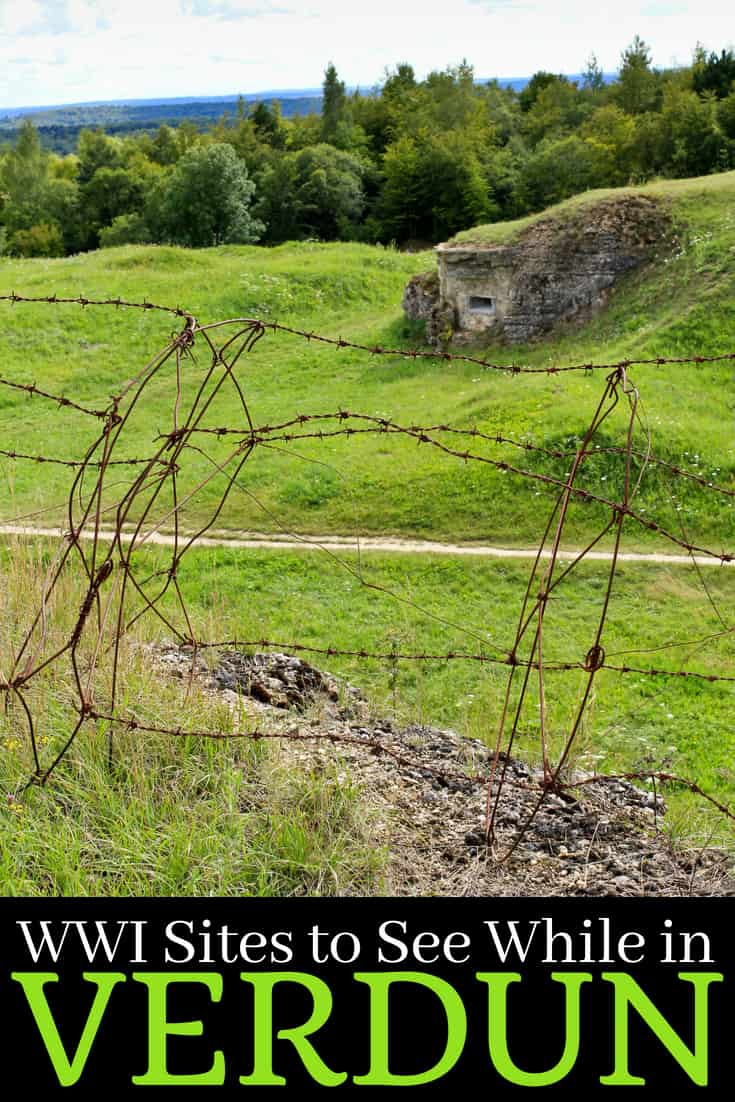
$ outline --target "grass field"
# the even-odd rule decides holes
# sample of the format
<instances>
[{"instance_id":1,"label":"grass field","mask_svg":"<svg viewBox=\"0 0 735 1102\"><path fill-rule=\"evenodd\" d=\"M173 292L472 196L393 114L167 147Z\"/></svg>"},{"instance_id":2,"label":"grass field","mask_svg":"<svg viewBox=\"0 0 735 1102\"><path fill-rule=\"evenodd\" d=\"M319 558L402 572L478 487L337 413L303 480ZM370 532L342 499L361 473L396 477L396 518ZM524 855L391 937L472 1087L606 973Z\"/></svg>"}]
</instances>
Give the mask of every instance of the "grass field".
<instances>
[{"instance_id":1,"label":"grass field","mask_svg":"<svg viewBox=\"0 0 735 1102\"><path fill-rule=\"evenodd\" d=\"M0 817L0 895L283 895L368 893L380 889L383 854L374 845L357 790L334 770L296 772L281 761L276 744L239 738L215 740L116 730L112 759L109 755L109 729L103 721L86 724L45 787L27 786L35 767L26 715L18 697L10 694L0 710ZM139 645L150 637L146 624L125 638L119 666L119 707L155 727L212 731L225 736L248 727L224 701L183 680L152 670L150 654ZM5 671L28 623L52 549L48 543L24 543L2 548L0 603L0 650ZM29 686L24 697L34 718L34 736L42 766L49 767L75 726L77 700L70 662L66 658L46 668ZM81 600L79 575L72 570L62 577L56 600L49 608L45 645L51 653L69 639ZM112 654L103 648L94 693L101 705L110 689ZM81 667L90 661L93 644L80 652Z\"/></svg>"},{"instance_id":2,"label":"grass field","mask_svg":"<svg viewBox=\"0 0 735 1102\"><path fill-rule=\"evenodd\" d=\"M380 855L372 851L356 793L327 777L284 776L267 748L160 737L123 741L109 774L104 731L86 731L48 788L17 797L31 766L23 725L11 707L0 718L2 783L8 796L0 859L0 892L7 894L289 893L380 890ZM227 548L190 552L179 579L202 638L269 639L326 648L438 654L457 649L491 654L509 649L529 564L426 556L343 556L349 568L322 552L245 552ZM277 532L393 534L527 546L537 542L553 498L545 485L382 433L259 447L245 465L216 527ZM55 261L0 261L0 293L111 296L186 306L203 322L251 315L370 344L411 348L422 338L401 319L400 298L406 280L434 259L371 246L308 243L269 249L237 247L198 251L133 246ZM237 369L256 425L343 408L409 423L475 427L555 450L573 451L600 397L604 373L528 376L489 372L458 363L373 357L269 332ZM652 356L718 354L735 350L735 173L651 187L670 199L682 244L662 266L624 280L597 321L526 348L487 347L475 351L495 360L545 366ZM602 672L573 762L602 770L664 768L689 777L726 801L735 797L732 683ZM150 312L0 303L0 376L65 394L82 404L101 407L170 339L176 320ZM707 568L708 595L695 568L624 564L619 569L604 642L609 661L735 676L732 635L701 643L730 626L735 570ZM655 455L735 491L733 363L635 369ZM315 657L314 662L355 682L378 714L445 726L493 740L507 669L468 661L383 662ZM674 533L717 550L735 551L735 498L648 468L635 507ZM77 460L92 440L96 424L74 412L0 386L0 448ZM605 565L585 564L559 592L550 609L547 660L580 661L590 646L605 587ZM70 469L0 457L4 491L0 522L63 523ZM49 545L2 540L2 652L10 655L49 561ZM152 382L128 426L121 456L148 455L155 436L172 428L173 363ZM133 648L126 657L126 701L164 726L177 725L183 706L179 687L155 685ZM585 468L583 485L611 499L621 492L621 460L603 449L624 442L623 410L609 419ZM34 689L48 754L62 741L72 719L70 683L57 671ZM211 479L182 510L182 524L193 529L215 506L223 486L208 460L190 451L181 485ZM562 744L579 691L579 673L547 675L549 721L555 746ZM569 462L484 441L472 449L559 478ZM585 543L607 519L608 510L589 502L571 506L563 545ZM185 701L187 720L208 727L232 721L204 698ZM625 523L624 547L677 551L633 523ZM537 758L538 720L532 697L516 750ZM226 391L212 405L209 424L246 426ZM56 612L59 639L72 625L80 594L72 580ZM185 361L183 400L189 399L209 360L199 342L195 362ZM667 793L684 815L692 805L688 794ZM159 627L143 620L138 638L160 638ZM213 439L210 454L219 462L229 444ZM162 552L144 550L154 571Z\"/></svg>"}]
</instances>

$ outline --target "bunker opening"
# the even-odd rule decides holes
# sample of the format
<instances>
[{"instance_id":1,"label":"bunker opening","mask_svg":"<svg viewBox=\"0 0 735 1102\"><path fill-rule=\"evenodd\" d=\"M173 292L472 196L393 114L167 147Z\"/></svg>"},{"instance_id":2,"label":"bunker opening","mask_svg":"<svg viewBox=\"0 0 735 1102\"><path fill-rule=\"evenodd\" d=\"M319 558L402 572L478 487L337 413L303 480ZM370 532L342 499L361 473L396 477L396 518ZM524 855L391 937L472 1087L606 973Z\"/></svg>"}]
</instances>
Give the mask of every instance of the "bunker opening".
<instances>
[{"instance_id":1,"label":"bunker opening","mask_svg":"<svg viewBox=\"0 0 735 1102\"><path fill-rule=\"evenodd\" d=\"M495 299L491 297L472 295L468 299L468 307L469 311L475 314L490 315L495 315L496 310Z\"/></svg>"}]
</instances>

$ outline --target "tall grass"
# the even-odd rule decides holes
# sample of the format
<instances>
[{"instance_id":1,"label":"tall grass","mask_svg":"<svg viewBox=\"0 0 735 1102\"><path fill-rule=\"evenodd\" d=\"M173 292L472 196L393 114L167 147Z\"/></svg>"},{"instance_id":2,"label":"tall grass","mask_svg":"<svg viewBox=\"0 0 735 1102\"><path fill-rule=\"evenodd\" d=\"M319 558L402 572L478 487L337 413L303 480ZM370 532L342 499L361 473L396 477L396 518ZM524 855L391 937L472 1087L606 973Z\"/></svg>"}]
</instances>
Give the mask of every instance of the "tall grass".
<instances>
[{"instance_id":1,"label":"tall grass","mask_svg":"<svg viewBox=\"0 0 735 1102\"><path fill-rule=\"evenodd\" d=\"M373 846L356 789L329 768L320 773L296 772L281 760L278 742L237 738L219 741L118 730L114 736L112 764L108 760L110 732L104 723L87 723L45 786L26 785L34 767L25 713L11 695L0 709L0 814L3 819L0 846L0 895L242 895L357 894L377 889L383 859ZM254 722L199 686L155 670L140 631L124 640L120 657L119 704L123 712L153 726L229 733L251 729ZM34 677L25 692L43 765L51 764L76 721L76 691L68 661L63 658ZM37 600L45 570L43 550L15 547L12 556L3 556L3 586L0 592L0 645L4 675ZM65 578L49 611L48 654L70 636L81 595L72 575ZM96 702L102 709L110 686L111 653L104 654L95 683Z\"/></svg>"}]
</instances>

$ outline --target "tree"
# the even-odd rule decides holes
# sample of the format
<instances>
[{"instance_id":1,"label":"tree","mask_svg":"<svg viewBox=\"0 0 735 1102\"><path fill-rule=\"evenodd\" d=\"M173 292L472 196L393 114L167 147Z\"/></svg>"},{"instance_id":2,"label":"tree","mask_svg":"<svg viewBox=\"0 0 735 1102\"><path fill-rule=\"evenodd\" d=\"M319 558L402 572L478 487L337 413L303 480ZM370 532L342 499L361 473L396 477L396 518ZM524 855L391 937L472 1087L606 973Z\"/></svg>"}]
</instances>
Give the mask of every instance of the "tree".
<instances>
[{"instance_id":1,"label":"tree","mask_svg":"<svg viewBox=\"0 0 735 1102\"><path fill-rule=\"evenodd\" d=\"M538 210L590 188L599 187L609 183L610 159L609 151L599 143L590 139L583 139L577 133L558 139L544 139L522 167L520 188L530 209Z\"/></svg>"},{"instance_id":2,"label":"tree","mask_svg":"<svg viewBox=\"0 0 735 1102\"><path fill-rule=\"evenodd\" d=\"M334 137L337 131L338 124L343 120L346 106L346 95L344 82L339 81L335 65L331 61L325 73L323 85L322 116L321 136L323 142L330 142Z\"/></svg>"},{"instance_id":3,"label":"tree","mask_svg":"<svg viewBox=\"0 0 735 1102\"><path fill-rule=\"evenodd\" d=\"M145 212L155 239L193 247L206 247L229 243L246 243L258 240L264 231L265 226L251 215L250 208L256 187L231 146L222 142L205 146L195 146L182 156L172 173L154 192Z\"/></svg>"},{"instance_id":4,"label":"tree","mask_svg":"<svg viewBox=\"0 0 735 1102\"><path fill-rule=\"evenodd\" d=\"M288 148L292 151L300 150L321 143L322 121L319 115L313 113L308 115L298 115L289 120Z\"/></svg>"},{"instance_id":5,"label":"tree","mask_svg":"<svg viewBox=\"0 0 735 1102\"><path fill-rule=\"evenodd\" d=\"M582 78L582 87L586 90L597 92L604 88L605 84L604 75L600 67L594 51L588 58Z\"/></svg>"},{"instance_id":6,"label":"tree","mask_svg":"<svg viewBox=\"0 0 735 1102\"><path fill-rule=\"evenodd\" d=\"M665 149L661 114L653 111L637 115L633 118L634 126L632 153L632 177L639 182L661 173L665 170Z\"/></svg>"},{"instance_id":7,"label":"tree","mask_svg":"<svg viewBox=\"0 0 735 1102\"><path fill-rule=\"evenodd\" d=\"M495 220L500 212L489 193L488 184L470 138L460 130L453 130L433 136L423 149L422 165L428 209L431 214L430 239L440 241L459 231L478 224Z\"/></svg>"},{"instance_id":8,"label":"tree","mask_svg":"<svg viewBox=\"0 0 735 1102\"><path fill-rule=\"evenodd\" d=\"M386 70L386 78L382 88L381 94L388 99L402 99L413 91L417 85L414 68L408 63L404 62L397 64L395 71Z\"/></svg>"},{"instance_id":9,"label":"tree","mask_svg":"<svg viewBox=\"0 0 735 1102\"><path fill-rule=\"evenodd\" d=\"M159 128L154 139L152 140L151 159L160 165L166 166L175 164L180 156L180 150L176 135L169 126L162 124Z\"/></svg>"},{"instance_id":10,"label":"tree","mask_svg":"<svg viewBox=\"0 0 735 1102\"><path fill-rule=\"evenodd\" d=\"M266 163L256 177L258 196L254 209L255 215L264 222L267 227L265 241L269 243L279 243L290 240L295 240L302 236L299 224L294 200L296 188L296 154L290 154L274 159L271 163Z\"/></svg>"},{"instance_id":11,"label":"tree","mask_svg":"<svg viewBox=\"0 0 735 1102\"><path fill-rule=\"evenodd\" d=\"M404 135L386 149L383 164L384 183L379 202L379 214L383 237L388 240L402 241L419 238L423 232L426 212L424 203L425 193L420 151L414 138Z\"/></svg>"},{"instance_id":12,"label":"tree","mask_svg":"<svg viewBox=\"0 0 735 1102\"><path fill-rule=\"evenodd\" d=\"M38 132L29 119L25 119L20 127L14 150L8 153L4 159L2 167L2 189L14 202L30 202L35 194L39 191L46 175L46 160L42 152Z\"/></svg>"},{"instance_id":13,"label":"tree","mask_svg":"<svg viewBox=\"0 0 735 1102\"><path fill-rule=\"evenodd\" d=\"M680 177L702 175L718 169L723 152L727 158L726 139L718 124L717 101L713 91L700 96L695 93L672 87L666 89L660 118L659 141L659 150L665 172Z\"/></svg>"},{"instance_id":14,"label":"tree","mask_svg":"<svg viewBox=\"0 0 735 1102\"><path fill-rule=\"evenodd\" d=\"M732 92L735 85L735 52L731 49L723 49L719 55L712 53L705 57L703 51L696 57L692 69L692 84L694 91L701 94L708 91L713 92L718 99L724 99Z\"/></svg>"},{"instance_id":15,"label":"tree","mask_svg":"<svg viewBox=\"0 0 735 1102\"><path fill-rule=\"evenodd\" d=\"M65 177L49 179L44 191L44 209L46 213L44 220L60 227L63 236L64 248L66 255L81 252L87 245L87 238L80 198L80 190L76 182Z\"/></svg>"},{"instance_id":16,"label":"tree","mask_svg":"<svg viewBox=\"0 0 735 1102\"><path fill-rule=\"evenodd\" d=\"M81 189L85 218L95 233L103 226L108 226L119 215L139 210L143 202L143 185L141 180L126 169L101 167Z\"/></svg>"},{"instance_id":17,"label":"tree","mask_svg":"<svg viewBox=\"0 0 735 1102\"><path fill-rule=\"evenodd\" d=\"M523 130L532 145L536 145L542 138L563 133L574 127L579 121L581 110L581 97L575 84L563 78L555 78L539 90L532 107L526 113L523 119Z\"/></svg>"},{"instance_id":18,"label":"tree","mask_svg":"<svg viewBox=\"0 0 735 1102\"><path fill-rule=\"evenodd\" d=\"M266 102L258 102L253 108L249 117L254 129L257 139L275 149L283 149L285 145L285 131L283 127L280 104L277 100L270 103Z\"/></svg>"},{"instance_id":19,"label":"tree","mask_svg":"<svg viewBox=\"0 0 735 1102\"><path fill-rule=\"evenodd\" d=\"M464 59L458 66L451 66L440 72L431 72L427 77L423 87L425 94L424 114L422 122L426 119L433 130L447 131L451 129L460 128L465 130L485 121L482 101L476 90L473 67Z\"/></svg>"},{"instance_id":20,"label":"tree","mask_svg":"<svg viewBox=\"0 0 735 1102\"><path fill-rule=\"evenodd\" d=\"M721 129L728 139L735 142L735 91L727 97L719 102L717 114L718 122Z\"/></svg>"},{"instance_id":21,"label":"tree","mask_svg":"<svg viewBox=\"0 0 735 1102\"><path fill-rule=\"evenodd\" d=\"M328 144L320 144L303 150L294 156L294 191L293 196L294 214L301 236L315 237L325 240L354 237L355 227L365 207L363 184L364 166L357 158Z\"/></svg>"},{"instance_id":22,"label":"tree","mask_svg":"<svg viewBox=\"0 0 735 1102\"><path fill-rule=\"evenodd\" d=\"M130 244L148 244L152 241L150 231L143 216L139 213L126 213L116 217L109 226L103 227L100 232L100 246L104 248Z\"/></svg>"},{"instance_id":23,"label":"tree","mask_svg":"<svg viewBox=\"0 0 735 1102\"><path fill-rule=\"evenodd\" d=\"M621 56L621 65L617 90L618 101L623 110L630 114L640 114L654 108L657 96L658 83L656 74L651 67L650 47L637 35Z\"/></svg>"},{"instance_id":24,"label":"tree","mask_svg":"<svg viewBox=\"0 0 735 1102\"><path fill-rule=\"evenodd\" d=\"M385 182L378 206L383 238L404 241L411 239L440 240L464 228L496 218L499 212L498 207L490 195L487 178L470 138L458 130L422 136L417 140L406 135L390 145L386 151L383 166Z\"/></svg>"},{"instance_id":25,"label":"tree","mask_svg":"<svg viewBox=\"0 0 735 1102\"><path fill-rule=\"evenodd\" d=\"M58 257L64 255L64 243L60 227L54 223L43 222L28 229L19 229L8 238L6 249L9 255L24 257Z\"/></svg>"},{"instance_id":26,"label":"tree","mask_svg":"<svg viewBox=\"0 0 735 1102\"><path fill-rule=\"evenodd\" d=\"M525 112L529 111L536 101L540 92L546 87L555 82L560 81L564 81L564 77L553 73L541 70L534 74L519 94L519 103L521 110Z\"/></svg>"},{"instance_id":27,"label":"tree","mask_svg":"<svg viewBox=\"0 0 735 1102\"><path fill-rule=\"evenodd\" d=\"M78 141L77 153L79 160L78 181L82 186L89 182L97 170L101 168L108 168L112 169L120 167L122 161L119 144L100 128L94 131L86 129L81 131Z\"/></svg>"},{"instance_id":28,"label":"tree","mask_svg":"<svg viewBox=\"0 0 735 1102\"><path fill-rule=\"evenodd\" d=\"M26 119L21 125L15 148L5 155L0 165L0 203L2 207L1 219L9 240L8 248L23 256L62 256L65 248L60 245L62 228L68 251L79 247L77 189L76 182L56 173L64 165L65 172L75 162L67 163L56 157L52 163L50 156L42 151L38 133L30 120ZM50 166L53 162L54 175L50 175ZM18 233L31 235L18 237Z\"/></svg>"},{"instance_id":29,"label":"tree","mask_svg":"<svg viewBox=\"0 0 735 1102\"><path fill-rule=\"evenodd\" d=\"M518 133L520 125L520 110L516 94L512 88L503 88L494 80L478 87L478 91L487 113L487 117L497 140L501 145L505 145Z\"/></svg>"},{"instance_id":30,"label":"tree","mask_svg":"<svg viewBox=\"0 0 735 1102\"><path fill-rule=\"evenodd\" d=\"M581 137L591 140L610 152L610 169L607 183L617 186L627 183L632 173L636 131L636 121L616 105L608 104L596 109L578 130Z\"/></svg>"}]
</instances>

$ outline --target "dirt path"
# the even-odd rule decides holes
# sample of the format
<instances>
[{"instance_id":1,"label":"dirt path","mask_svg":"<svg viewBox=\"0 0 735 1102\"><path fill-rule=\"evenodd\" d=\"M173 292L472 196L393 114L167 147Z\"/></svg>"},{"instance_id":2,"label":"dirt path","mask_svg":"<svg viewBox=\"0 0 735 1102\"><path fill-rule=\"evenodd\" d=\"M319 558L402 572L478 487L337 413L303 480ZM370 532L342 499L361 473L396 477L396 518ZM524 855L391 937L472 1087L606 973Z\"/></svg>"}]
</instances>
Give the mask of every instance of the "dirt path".
<instances>
[{"instance_id":1,"label":"dirt path","mask_svg":"<svg viewBox=\"0 0 735 1102\"><path fill-rule=\"evenodd\" d=\"M507 548L476 543L457 543L395 537L384 537L333 535L299 535L292 533L282 535L245 531L214 531L197 539L197 546L269 550L326 549L330 551L369 552L413 554L434 554L506 559L534 559L537 553L536 548ZM731 566L735 563L724 563L714 556L633 552L622 552L617 556L620 562L649 563L676 566L691 566L693 562L701 566ZM8 524L0 526L0 535L27 538L45 537L62 538L66 531L57 527L35 527ZM141 538L139 542L172 547L175 539L170 533L154 531ZM587 551L585 559L610 563L612 554L604 551ZM560 552L561 561L568 562L580 553L577 549L563 548ZM99 531L103 538L111 539L114 534L112 530L103 528ZM82 531L81 539L88 540L93 538L92 529ZM122 540L127 543L133 537L128 533L123 533ZM183 542L193 533L181 533L179 539ZM542 557L548 559L551 552L543 551Z\"/></svg>"}]
</instances>

